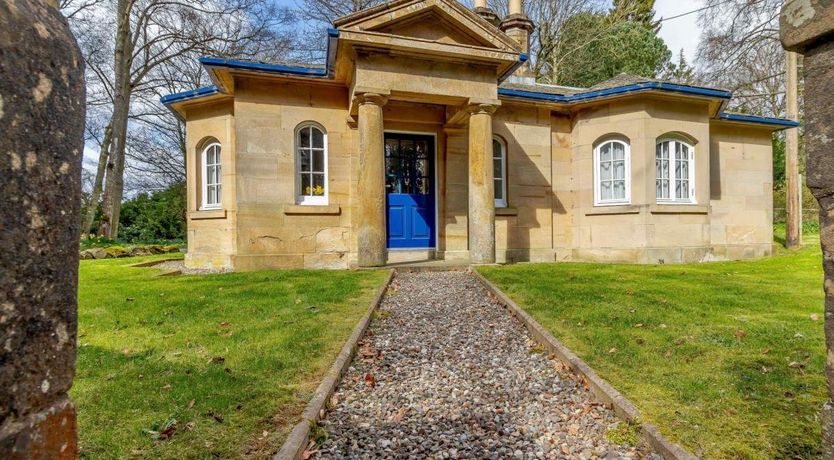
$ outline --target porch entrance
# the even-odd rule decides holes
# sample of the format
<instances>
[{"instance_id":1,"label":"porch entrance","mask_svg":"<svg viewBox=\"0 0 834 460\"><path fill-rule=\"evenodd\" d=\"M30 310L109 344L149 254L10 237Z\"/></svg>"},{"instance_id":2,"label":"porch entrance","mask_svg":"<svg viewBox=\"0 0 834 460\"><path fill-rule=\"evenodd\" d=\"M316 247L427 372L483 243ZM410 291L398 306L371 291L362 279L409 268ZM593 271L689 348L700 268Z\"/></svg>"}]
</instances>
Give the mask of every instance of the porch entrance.
<instances>
[{"instance_id":1,"label":"porch entrance","mask_svg":"<svg viewBox=\"0 0 834 460\"><path fill-rule=\"evenodd\" d=\"M387 222L387 248L392 249L427 249L436 247L435 215L436 204L435 195L435 140L433 136L426 135L386 132L384 136L385 142L385 179Z\"/></svg>"}]
</instances>

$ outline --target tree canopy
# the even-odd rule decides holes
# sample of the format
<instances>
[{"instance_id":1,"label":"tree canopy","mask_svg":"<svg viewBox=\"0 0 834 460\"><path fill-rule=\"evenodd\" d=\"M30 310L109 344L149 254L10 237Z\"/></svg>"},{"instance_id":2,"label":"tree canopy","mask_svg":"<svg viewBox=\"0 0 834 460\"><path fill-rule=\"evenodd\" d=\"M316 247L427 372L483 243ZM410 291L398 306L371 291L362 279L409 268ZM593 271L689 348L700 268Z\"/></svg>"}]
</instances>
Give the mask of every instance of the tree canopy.
<instances>
[{"instance_id":1,"label":"tree canopy","mask_svg":"<svg viewBox=\"0 0 834 460\"><path fill-rule=\"evenodd\" d=\"M672 54L661 38L656 35L650 24L640 21L624 19L613 13L607 14L589 12L583 12L573 16L566 21L562 32L563 54L558 60L558 68L553 83L570 86L589 87L622 73L630 74L646 77L654 77L661 73L668 64Z\"/></svg>"}]
</instances>

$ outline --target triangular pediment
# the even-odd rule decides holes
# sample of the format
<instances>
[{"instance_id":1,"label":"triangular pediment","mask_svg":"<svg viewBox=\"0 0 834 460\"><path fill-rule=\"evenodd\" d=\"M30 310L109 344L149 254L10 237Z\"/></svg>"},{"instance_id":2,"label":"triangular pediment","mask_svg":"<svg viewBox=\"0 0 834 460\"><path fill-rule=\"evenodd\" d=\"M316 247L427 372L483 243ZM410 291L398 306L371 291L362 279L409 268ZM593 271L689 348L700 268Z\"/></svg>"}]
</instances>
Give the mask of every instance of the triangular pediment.
<instances>
[{"instance_id":1,"label":"triangular pediment","mask_svg":"<svg viewBox=\"0 0 834 460\"><path fill-rule=\"evenodd\" d=\"M497 28L454 0L396 0L338 19L335 24L339 30L353 30L378 33L393 36L432 41L439 43L481 47L510 52L519 52L517 44L509 37Z\"/></svg>"}]
</instances>

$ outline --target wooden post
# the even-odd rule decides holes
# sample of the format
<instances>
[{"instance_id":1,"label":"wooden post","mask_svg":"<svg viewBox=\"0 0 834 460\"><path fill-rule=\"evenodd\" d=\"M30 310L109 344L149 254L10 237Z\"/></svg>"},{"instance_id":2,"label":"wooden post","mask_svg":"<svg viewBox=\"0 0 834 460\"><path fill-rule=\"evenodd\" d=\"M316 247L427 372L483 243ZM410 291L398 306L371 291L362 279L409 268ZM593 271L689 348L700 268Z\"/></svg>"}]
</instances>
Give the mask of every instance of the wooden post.
<instances>
[{"instance_id":1,"label":"wooden post","mask_svg":"<svg viewBox=\"0 0 834 460\"><path fill-rule=\"evenodd\" d=\"M786 177L786 248L795 248L801 246L801 236L800 229L802 217L800 213L799 195L798 146L798 128L791 128L786 131L785 155L786 167L785 171ZM797 78L797 54L788 50L786 54L786 117L792 120L798 120L798 106L797 95L798 91Z\"/></svg>"}]
</instances>

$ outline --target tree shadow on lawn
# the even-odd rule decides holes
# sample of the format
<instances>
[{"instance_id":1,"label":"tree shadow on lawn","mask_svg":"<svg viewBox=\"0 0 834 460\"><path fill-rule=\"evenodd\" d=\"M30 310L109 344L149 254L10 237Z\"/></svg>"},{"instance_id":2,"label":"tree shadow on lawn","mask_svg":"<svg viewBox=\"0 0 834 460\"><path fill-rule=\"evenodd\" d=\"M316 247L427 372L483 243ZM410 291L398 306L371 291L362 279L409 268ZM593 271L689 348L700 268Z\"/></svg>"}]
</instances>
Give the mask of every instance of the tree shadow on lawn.
<instances>
[{"instance_id":1,"label":"tree shadow on lawn","mask_svg":"<svg viewBox=\"0 0 834 460\"><path fill-rule=\"evenodd\" d=\"M258 450L276 451L304 408L304 401L299 400L295 385L281 385L275 380L250 372L233 370L241 367L214 359L180 359L171 352L148 349L136 352L121 352L112 349L89 345L78 348L78 373L71 394L77 405L82 458L141 456L145 458L223 458L238 457L258 444ZM172 418L177 420L176 431L169 440L157 441L148 431Z\"/></svg>"},{"instance_id":2,"label":"tree shadow on lawn","mask_svg":"<svg viewBox=\"0 0 834 460\"><path fill-rule=\"evenodd\" d=\"M758 424L759 441L768 445L767 451L779 459L812 459L821 458L822 450L819 421L817 416L822 404L822 397L812 391L820 386L815 384L814 373L821 374L824 359L797 348L789 359L803 360L800 367L792 367L780 356L740 357L729 362L725 369L728 375L733 375L734 387L744 406L741 410L750 414L749 422ZM746 457L746 453L736 452L735 457ZM738 433L743 437L750 433ZM805 370L806 363L810 370Z\"/></svg>"}]
</instances>

